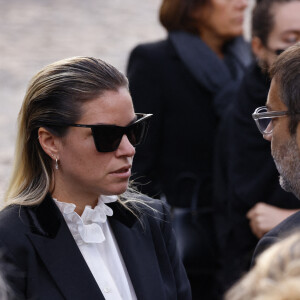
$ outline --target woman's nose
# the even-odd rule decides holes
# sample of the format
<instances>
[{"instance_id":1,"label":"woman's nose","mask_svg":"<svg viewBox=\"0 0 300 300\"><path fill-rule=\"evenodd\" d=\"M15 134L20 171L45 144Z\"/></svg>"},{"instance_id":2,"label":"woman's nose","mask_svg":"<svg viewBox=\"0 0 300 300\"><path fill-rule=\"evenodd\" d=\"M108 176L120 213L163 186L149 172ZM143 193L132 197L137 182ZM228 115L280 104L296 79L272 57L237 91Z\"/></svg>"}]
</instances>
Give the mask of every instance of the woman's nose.
<instances>
[{"instance_id":1,"label":"woman's nose","mask_svg":"<svg viewBox=\"0 0 300 300\"><path fill-rule=\"evenodd\" d=\"M126 134L124 134L121 141L119 146L117 150L116 151L117 156L122 156L133 157L135 154L135 148L130 142Z\"/></svg>"}]
</instances>

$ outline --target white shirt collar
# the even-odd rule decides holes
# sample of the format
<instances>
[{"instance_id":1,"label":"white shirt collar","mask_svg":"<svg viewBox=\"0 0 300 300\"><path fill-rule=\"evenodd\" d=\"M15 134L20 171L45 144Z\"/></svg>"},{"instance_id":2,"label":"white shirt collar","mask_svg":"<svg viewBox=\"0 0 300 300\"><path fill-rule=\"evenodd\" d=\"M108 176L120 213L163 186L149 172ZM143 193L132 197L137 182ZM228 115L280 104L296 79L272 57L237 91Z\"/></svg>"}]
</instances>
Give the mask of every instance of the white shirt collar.
<instances>
[{"instance_id":1,"label":"white shirt collar","mask_svg":"<svg viewBox=\"0 0 300 300\"><path fill-rule=\"evenodd\" d=\"M60 210L73 236L77 243L101 243L106 240L102 230L102 224L107 221L107 216L113 216L113 210L105 204L117 201L118 197L114 195L112 196L105 196L103 195L98 198L98 203L93 209L91 206L87 205L84 210L82 215L80 217L75 211L76 205L72 203L61 202L56 199L53 199Z\"/></svg>"}]
</instances>

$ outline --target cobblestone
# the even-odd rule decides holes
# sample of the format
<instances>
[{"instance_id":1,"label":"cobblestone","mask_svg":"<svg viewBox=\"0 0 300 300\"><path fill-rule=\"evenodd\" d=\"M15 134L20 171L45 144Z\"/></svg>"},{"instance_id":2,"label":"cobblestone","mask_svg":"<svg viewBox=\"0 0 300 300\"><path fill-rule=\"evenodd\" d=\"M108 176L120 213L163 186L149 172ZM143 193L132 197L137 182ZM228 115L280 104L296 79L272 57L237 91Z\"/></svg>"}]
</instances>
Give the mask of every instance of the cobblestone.
<instances>
[{"instance_id":1,"label":"cobblestone","mask_svg":"<svg viewBox=\"0 0 300 300\"><path fill-rule=\"evenodd\" d=\"M2 199L10 174L16 136L16 120L27 85L31 77L46 64L63 58L80 55L85 55L98 57L112 64L124 72L129 52L137 43L158 39L164 36L165 32L160 26L157 19L157 12L161 0L26 0L0 0L0 140L0 199Z\"/></svg>"},{"instance_id":2,"label":"cobblestone","mask_svg":"<svg viewBox=\"0 0 300 300\"><path fill-rule=\"evenodd\" d=\"M161 0L26 0L0 0L0 140L0 202L1 200L10 174L16 136L16 120L27 85L31 77L44 66L57 60L72 56L83 55L98 57L110 63L125 72L129 52L136 44L165 37L165 33L158 21L158 10Z\"/></svg>"}]
</instances>

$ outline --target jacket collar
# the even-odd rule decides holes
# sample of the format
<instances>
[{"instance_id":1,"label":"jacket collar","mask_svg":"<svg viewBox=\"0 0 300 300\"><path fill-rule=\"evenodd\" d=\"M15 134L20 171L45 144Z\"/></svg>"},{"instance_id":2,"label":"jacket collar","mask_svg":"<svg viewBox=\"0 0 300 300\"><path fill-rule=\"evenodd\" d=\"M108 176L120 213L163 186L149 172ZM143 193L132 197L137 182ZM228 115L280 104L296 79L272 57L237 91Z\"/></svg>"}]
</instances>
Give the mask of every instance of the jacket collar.
<instances>
[{"instance_id":1,"label":"jacket collar","mask_svg":"<svg viewBox=\"0 0 300 300\"><path fill-rule=\"evenodd\" d=\"M47 195L41 204L33 207L26 207L25 210L27 213L31 227L31 232L27 234L40 258L58 287L65 299L99 299L105 300L77 245L67 225L64 220L62 215L50 195Z\"/></svg>"},{"instance_id":2,"label":"jacket collar","mask_svg":"<svg viewBox=\"0 0 300 300\"><path fill-rule=\"evenodd\" d=\"M32 232L44 236L52 238L56 236L64 219L59 209L52 198L50 194L47 194L44 200L37 206L29 207L27 211ZM129 204L130 209L136 214L136 216L129 210L117 201L118 202L106 203L113 210L113 214L112 218L124 224L125 226L132 227L138 219L137 219L141 214L136 208Z\"/></svg>"},{"instance_id":3,"label":"jacket collar","mask_svg":"<svg viewBox=\"0 0 300 300\"><path fill-rule=\"evenodd\" d=\"M55 203L50 194L47 194L44 200L38 205L31 207L27 207L27 212L32 232L38 234L48 237L52 238L56 236L59 229L63 220L62 215Z\"/></svg>"},{"instance_id":4,"label":"jacket collar","mask_svg":"<svg viewBox=\"0 0 300 300\"><path fill-rule=\"evenodd\" d=\"M129 203L129 204L126 205L130 208L126 209L119 201L110 203L106 204L113 210L113 215L111 218L116 220L120 222L124 225L128 227L132 227L138 220L138 218L142 215L140 211L135 207Z\"/></svg>"},{"instance_id":5,"label":"jacket collar","mask_svg":"<svg viewBox=\"0 0 300 300\"><path fill-rule=\"evenodd\" d=\"M223 60L218 57L201 39L199 36L183 31L173 31L169 33L169 38L182 62L197 81L199 83L213 93L220 89L222 89L225 85L234 80L239 80L243 74L246 67L251 63L252 59L249 45L241 38L236 38L229 42L226 46L225 56ZM235 69L235 77L230 71L230 67L224 62L230 58L230 65L232 65L231 69Z\"/></svg>"},{"instance_id":6,"label":"jacket collar","mask_svg":"<svg viewBox=\"0 0 300 300\"><path fill-rule=\"evenodd\" d=\"M40 257L65 298L70 299L99 299L105 300L99 288L66 224L62 215L51 196L47 195L42 203L34 207L30 207L26 208L28 213L31 225L31 233L27 235L36 249ZM110 219L110 223L117 241L126 266L134 287L138 299L152 300L153 299L165 299L162 280L159 266L157 262L151 231L146 229L149 225L147 219L143 217L144 227L143 227L136 216L121 204L117 202L109 203L115 214ZM139 218L142 218L142 214L135 208L131 205L130 207Z\"/></svg>"}]
</instances>

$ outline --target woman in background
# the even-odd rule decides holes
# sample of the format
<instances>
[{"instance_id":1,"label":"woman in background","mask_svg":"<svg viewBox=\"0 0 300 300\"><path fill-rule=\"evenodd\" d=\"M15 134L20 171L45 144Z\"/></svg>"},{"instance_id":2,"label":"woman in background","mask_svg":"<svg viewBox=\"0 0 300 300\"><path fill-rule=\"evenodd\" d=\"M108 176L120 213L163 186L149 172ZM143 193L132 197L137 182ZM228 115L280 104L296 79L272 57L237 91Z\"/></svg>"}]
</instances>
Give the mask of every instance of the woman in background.
<instances>
[{"instance_id":1,"label":"woman in background","mask_svg":"<svg viewBox=\"0 0 300 300\"><path fill-rule=\"evenodd\" d=\"M160 202L128 192L128 185L135 148L144 138L151 115L135 114L126 77L112 66L98 59L87 57L76 57L57 62L45 67L33 78L29 86L19 116L18 133L13 174L6 196L6 208L0 212L0 246L5 259L14 266L13 274L8 274L9 282L18 299L108 299L112 300L131 299L190 299L190 287L182 264L177 253L176 243L164 204Z\"/></svg>"},{"instance_id":2,"label":"woman in background","mask_svg":"<svg viewBox=\"0 0 300 300\"><path fill-rule=\"evenodd\" d=\"M128 66L128 76L134 105L137 110L154 114L146 143L137 152L133 168L133 174L136 182L141 183L141 190L151 196L165 195L168 202L174 209L190 207L192 199L196 199L196 210L203 209L200 220L205 220L205 228L200 228L204 235L198 236L201 249L195 249L203 256L199 262L191 261L190 266L195 270L189 270L186 259L182 253L194 294L194 299L212 299L212 284L215 256L213 238L214 234L211 222L212 180L212 166L214 147L214 140L220 119L234 98L237 87L251 58L249 46L242 38L244 13L248 0L163 0L160 10L160 22L168 32L167 38L161 41L137 46L130 55ZM185 248L184 243L177 234L180 249Z\"/></svg>"}]
</instances>

